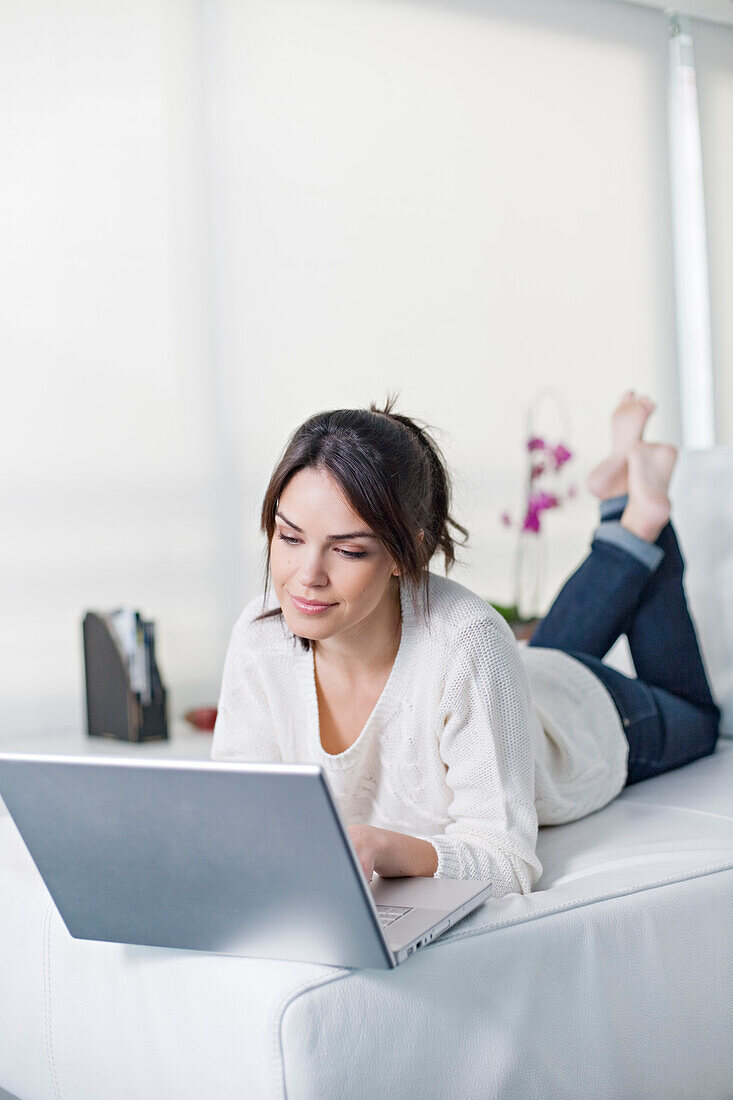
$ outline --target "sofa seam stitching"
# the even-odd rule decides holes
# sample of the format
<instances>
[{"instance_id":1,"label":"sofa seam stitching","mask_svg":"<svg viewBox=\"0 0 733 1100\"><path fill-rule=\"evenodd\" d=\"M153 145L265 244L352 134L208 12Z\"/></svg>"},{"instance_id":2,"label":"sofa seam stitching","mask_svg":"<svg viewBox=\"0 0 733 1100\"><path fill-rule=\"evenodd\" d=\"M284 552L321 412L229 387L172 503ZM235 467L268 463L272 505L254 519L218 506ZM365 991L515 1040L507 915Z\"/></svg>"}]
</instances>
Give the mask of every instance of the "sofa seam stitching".
<instances>
[{"instance_id":1,"label":"sofa seam stitching","mask_svg":"<svg viewBox=\"0 0 733 1100\"><path fill-rule=\"evenodd\" d=\"M350 969L338 968L335 973L322 976L316 979L308 979L294 990L290 990L282 996L276 1007L274 1014L275 1025L273 1042L275 1058L279 1071L279 1089L282 1100L287 1100L287 1088L285 1080L285 1073L284 1056L282 1040L282 1029L285 1012L296 999L306 992L350 975Z\"/></svg>"},{"instance_id":2,"label":"sofa seam stitching","mask_svg":"<svg viewBox=\"0 0 733 1100\"><path fill-rule=\"evenodd\" d=\"M630 798L624 801L626 805L643 806L649 808L674 810L675 812L692 814L698 816L707 817L729 823L733 823L733 815L721 814L695 807L676 806L670 803L650 801L646 800Z\"/></svg>"},{"instance_id":3,"label":"sofa seam stitching","mask_svg":"<svg viewBox=\"0 0 733 1100\"><path fill-rule=\"evenodd\" d=\"M630 896L650 890L695 879L719 872L733 870L733 862L710 865L692 873L687 873L662 879L636 887L631 887L599 896L589 896L536 911L527 916L519 917L509 921L493 922L476 929L467 930L462 932L458 931L448 939L442 938L429 946L429 948L436 948L444 944L483 934L489 931L520 925L544 917L586 906Z\"/></svg>"},{"instance_id":4,"label":"sofa seam stitching","mask_svg":"<svg viewBox=\"0 0 733 1100\"><path fill-rule=\"evenodd\" d=\"M53 1049L51 1002L51 980L50 949L51 923L53 912L53 903L49 902L45 913L43 935L43 967L44 1013L44 1034L47 1058L51 1072L51 1078L54 1095L60 1100L60 1093Z\"/></svg>"}]
</instances>

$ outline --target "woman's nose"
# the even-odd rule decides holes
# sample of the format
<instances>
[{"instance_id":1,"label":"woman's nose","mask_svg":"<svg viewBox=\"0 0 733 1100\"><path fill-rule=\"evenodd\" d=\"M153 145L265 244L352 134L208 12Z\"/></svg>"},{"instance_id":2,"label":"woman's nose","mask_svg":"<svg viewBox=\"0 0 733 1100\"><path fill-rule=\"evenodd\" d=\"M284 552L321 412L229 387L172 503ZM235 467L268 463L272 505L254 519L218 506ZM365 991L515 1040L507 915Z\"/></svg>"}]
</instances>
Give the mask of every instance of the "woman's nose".
<instances>
[{"instance_id":1,"label":"woman's nose","mask_svg":"<svg viewBox=\"0 0 733 1100\"><path fill-rule=\"evenodd\" d=\"M305 587L325 587L328 583L328 576L324 564L322 554L315 548L303 554L300 565L299 574L299 581Z\"/></svg>"}]
</instances>

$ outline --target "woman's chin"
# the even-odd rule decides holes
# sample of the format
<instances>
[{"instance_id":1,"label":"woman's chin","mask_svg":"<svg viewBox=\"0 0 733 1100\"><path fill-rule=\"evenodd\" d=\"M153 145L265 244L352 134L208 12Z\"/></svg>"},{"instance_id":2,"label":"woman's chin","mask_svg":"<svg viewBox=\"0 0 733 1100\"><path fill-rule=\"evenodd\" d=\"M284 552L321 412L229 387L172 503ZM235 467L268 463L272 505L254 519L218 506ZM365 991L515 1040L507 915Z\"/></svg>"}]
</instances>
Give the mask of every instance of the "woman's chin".
<instances>
[{"instance_id":1,"label":"woman's chin","mask_svg":"<svg viewBox=\"0 0 733 1100\"><path fill-rule=\"evenodd\" d=\"M323 640L331 635L332 631L326 624L315 621L306 614L286 614L283 610L283 616L290 631L298 637L313 641Z\"/></svg>"}]
</instances>

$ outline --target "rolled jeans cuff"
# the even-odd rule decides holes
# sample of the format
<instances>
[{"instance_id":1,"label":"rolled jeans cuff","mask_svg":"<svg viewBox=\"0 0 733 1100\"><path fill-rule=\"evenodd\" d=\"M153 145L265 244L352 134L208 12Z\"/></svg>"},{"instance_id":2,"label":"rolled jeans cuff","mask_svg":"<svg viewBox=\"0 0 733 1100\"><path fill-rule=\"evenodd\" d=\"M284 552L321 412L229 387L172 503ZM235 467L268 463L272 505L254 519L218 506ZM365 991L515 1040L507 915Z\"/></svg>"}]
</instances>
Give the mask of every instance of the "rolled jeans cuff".
<instances>
[{"instance_id":1,"label":"rolled jeans cuff","mask_svg":"<svg viewBox=\"0 0 733 1100\"><path fill-rule=\"evenodd\" d=\"M650 543L623 527L619 522L609 520L601 524L595 531L593 537L593 542L606 542L616 546L625 551L642 563L652 572L656 570L665 556L664 550L655 544Z\"/></svg>"},{"instance_id":2,"label":"rolled jeans cuff","mask_svg":"<svg viewBox=\"0 0 733 1100\"><path fill-rule=\"evenodd\" d=\"M625 508L629 497L625 494L607 499L600 502L600 516L601 522L620 518Z\"/></svg>"}]
</instances>

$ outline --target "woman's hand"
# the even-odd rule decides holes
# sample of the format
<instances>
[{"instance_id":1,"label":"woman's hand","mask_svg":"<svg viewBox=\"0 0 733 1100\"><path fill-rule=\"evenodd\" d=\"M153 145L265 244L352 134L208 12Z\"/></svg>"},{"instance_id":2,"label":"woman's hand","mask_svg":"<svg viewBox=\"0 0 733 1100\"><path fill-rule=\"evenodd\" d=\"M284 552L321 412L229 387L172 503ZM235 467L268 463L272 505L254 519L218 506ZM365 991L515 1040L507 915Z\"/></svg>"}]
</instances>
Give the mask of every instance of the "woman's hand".
<instances>
[{"instance_id":1,"label":"woman's hand","mask_svg":"<svg viewBox=\"0 0 733 1100\"><path fill-rule=\"evenodd\" d=\"M435 848L427 841L397 832L364 825L349 826L349 833L367 881L371 883L374 872L383 877L408 877L415 876L432 877L438 869L438 857Z\"/></svg>"}]
</instances>

